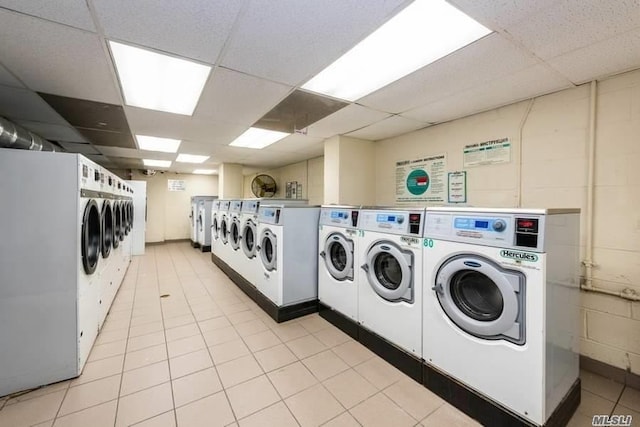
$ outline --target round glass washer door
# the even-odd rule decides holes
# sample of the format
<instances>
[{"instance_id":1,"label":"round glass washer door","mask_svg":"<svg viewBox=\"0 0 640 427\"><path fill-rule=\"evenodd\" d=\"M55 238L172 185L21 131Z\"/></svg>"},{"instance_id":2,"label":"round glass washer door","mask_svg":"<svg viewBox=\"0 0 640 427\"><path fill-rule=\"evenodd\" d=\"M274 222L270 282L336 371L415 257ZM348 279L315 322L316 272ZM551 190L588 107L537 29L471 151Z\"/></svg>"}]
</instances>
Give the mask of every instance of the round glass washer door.
<instances>
[{"instance_id":1,"label":"round glass washer door","mask_svg":"<svg viewBox=\"0 0 640 427\"><path fill-rule=\"evenodd\" d=\"M477 255L459 255L445 262L440 268L436 276L434 290L442 308L451 321L464 331L476 336L491 338L504 336L517 343L523 343L524 337L522 333L524 305L524 296L520 286L524 278L522 273L506 271L491 261Z\"/></svg>"},{"instance_id":2,"label":"round glass washer door","mask_svg":"<svg viewBox=\"0 0 640 427\"><path fill-rule=\"evenodd\" d=\"M240 222L237 218L233 218L231 223L230 230L230 240L232 248L236 250L240 249L241 234L240 229Z\"/></svg>"},{"instance_id":3,"label":"round glass washer door","mask_svg":"<svg viewBox=\"0 0 640 427\"><path fill-rule=\"evenodd\" d=\"M242 233L241 246L247 258L251 259L255 257L256 253L256 242L257 228L255 223L251 220L246 220L243 226Z\"/></svg>"},{"instance_id":4,"label":"round glass washer door","mask_svg":"<svg viewBox=\"0 0 640 427\"><path fill-rule=\"evenodd\" d=\"M220 223L220 234L223 244L227 244L229 239L228 240L229 235L227 227L227 221L226 217L223 217Z\"/></svg>"},{"instance_id":5,"label":"round glass washer door","mask_svg":"<svg viewBox=\"0 0 640 427\"><path fill-rule=\"evenodd\" d=\"M101 219L102 221L102 240L101 249L102 257L106 259L109 257L111 251L113 239L113 217L111 203L107 200L105 200L102 207Z\"/></svg>"},{"instance_id":6,"label":"round glass washer door","mask_svg":"<svg viewBox=\"0 0 640 427\"><path fill-rule=\"evenodd\" d=\"M384 241L375 243L369 250L366 255L366 264L362 267L367 273L368 281L371 287L378 295L386 300L393 302L404 301L413 302L414 298L413 291L413 279L412 268L413 258L412 253L403 251L394 243Z\"/></svg>"},{"instance_id":7,"label":"round glass washer door","mask_svg":"<svg viewBox=\"0 0 640 427\"><path fill-rule=\"evenodd\" d=\"M326 237L324 248L320 254L324 259L325 265L328 272L334 279L339 280L353 279L353 241L346 238L342 233L333 233Z\"/></svg>"},{"instance_id":8,"label":"round glass washer door","mask_svg":"<svg viewBox=\"0 0 640 427\"><path fill-rule=\"evenodd\" d=\"M120 202L114 202L112 207L113 223L113 237L112 248L118 248L120 240L121 217L119 213L120 211Z\"/></svg>"},{"instance_id":9,"label":"round glass washer door","mask_svg":"<svg viewBox=\"0 0 640 427\"><path fill-rule=\"evenodd\" d=\"M81 238L81 254L83 266L85 273L90 275L94 273L97 267L102 245L101 236L101 232L102 228L100 212L96 201L92 199L87 204L84 211L82 223Z\"/></svg>"},{"instance_id":10,"label":"round glass washer door","mask_svg":"<svg viewBox=\"0 0 640 427\"><path fill-rule=\"evenodd\" d=\"M125 214L124 216L125 209L124 202L120 202L118 205L117 215L117 219L119 226L119 240L123 242L125 235Z\"/></svg>"},{"instance_id":11,"label":"round glass washer door","mask_svg":"<svg viewBox=\"0 0 640 427\"><path fill-rule=\"evenodd\" d=\"M276 237L271 231L267 229L261 233L259 250L263 265L268 271L272 271L276 269L276 264L277 242Z\"/></svg>"},{"instance_id":12,"label":"round glass washer door","mask_svg":"<svg viewBox=\"0 0 640 427\"><path fill-rule=\"evenodd\" d=\"M218 220L217 216L213 216L212 225L211 224L213 239L215 240L219 239L220 235L220 230L218 226Z\"/></svg>"}]
</instances>

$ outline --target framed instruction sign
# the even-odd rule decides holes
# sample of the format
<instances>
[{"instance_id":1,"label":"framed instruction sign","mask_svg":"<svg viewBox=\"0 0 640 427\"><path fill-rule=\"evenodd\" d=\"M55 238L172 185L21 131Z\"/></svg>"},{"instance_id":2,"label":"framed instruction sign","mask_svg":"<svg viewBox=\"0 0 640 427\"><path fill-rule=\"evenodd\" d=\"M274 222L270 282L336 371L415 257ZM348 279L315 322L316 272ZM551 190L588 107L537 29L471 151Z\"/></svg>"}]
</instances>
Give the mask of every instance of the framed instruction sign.
<instances>
[{"instance_id":1,"label":"framed instruction sign","mask_svg":"<svg viewBox=\"0 0 640 427\"><path fill-rule=\"evenodd\" d=\"M487 165L510 162L511 158L511 145L508 138L503 138L497 140L487 141L479 143L466 145L463 150L463 164L465 168L473 166Z\"/></svg>"},{"instance_id":2,"label":"framed instruction sign","mask_svg":"<svg viewBox=\"0 0 640 427\"><path fill-rule=\"evenodd\" d=\"M417 159L400 161L396 162L396 202L433 202L440 203L445 202L447 189L445 180L446 162L446 154L434 155L436 156L422 157Z\"/></svg>"},{"instance_id":3,"label":"framed instruction sign","mask_svg":"<svg viewBox=\"0 0 640 427\"><path fill-rule=\"evenodd\" d=\"M448 172L448 203L467 203L467 187L466 183L467 171Z\"/></svg>"},{"instance_id":4,"label":"framed instruction sign","mask_svg":"<svg viewBox=\"0 0 640 427\"><path fill-rule=\"evenodd\" d=\"M185 180L176 180L168 179L168 191L186 191L186 185Z\"/></svg>"}]
</instances>

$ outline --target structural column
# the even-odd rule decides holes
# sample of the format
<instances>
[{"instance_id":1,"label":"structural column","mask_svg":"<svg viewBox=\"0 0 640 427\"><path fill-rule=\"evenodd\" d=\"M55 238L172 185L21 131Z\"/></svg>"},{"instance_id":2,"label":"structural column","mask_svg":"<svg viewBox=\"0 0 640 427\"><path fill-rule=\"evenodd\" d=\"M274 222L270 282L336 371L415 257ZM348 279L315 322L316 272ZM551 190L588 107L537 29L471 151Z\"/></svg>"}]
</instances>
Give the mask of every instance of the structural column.
<instances>
[{"instance_id":1,"label":"structural column","mask_svg":"<svg viewBox=\"0 0 640 427\"><path fill-rule=\"evenodd\" d=\"M324 152L324 203L329 204L358 205L375 205L375 157L374 142L345 136L335 136L325 141Z\"/></svg>"},{"instance_id":2,"label":"structural column","mask_svg":"<svg viewBox=\"0 0 640 427\"><path fill-rule=\"evenodd\" d=\"M231 163L224 163L219 166L218 187L218 196L220 199L243 198L243 182L242 165Z\"/></svg>"}]
</instances>

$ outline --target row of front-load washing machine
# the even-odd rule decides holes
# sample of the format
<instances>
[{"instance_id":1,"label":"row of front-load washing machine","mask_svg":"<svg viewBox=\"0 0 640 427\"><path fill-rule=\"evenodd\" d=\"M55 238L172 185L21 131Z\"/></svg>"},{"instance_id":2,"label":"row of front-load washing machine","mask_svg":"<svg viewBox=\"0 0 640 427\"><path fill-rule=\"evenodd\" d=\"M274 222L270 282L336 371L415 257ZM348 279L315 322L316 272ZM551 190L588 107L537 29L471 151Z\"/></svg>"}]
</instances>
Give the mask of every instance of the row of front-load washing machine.
<instances>
[{"instance_id":1,"label":"row of front-load washing machine","mask_svg":"<svg viewBox=\"0 0 640 427\"><path fill-rule=\"evenodd\" d=\"M422 209L335 207L322 207L319 225L319 293L320 313L413 377L486 425L541 425L567 422L579 400L579 210L443 208Z\"/></svg>"}]
</instances>

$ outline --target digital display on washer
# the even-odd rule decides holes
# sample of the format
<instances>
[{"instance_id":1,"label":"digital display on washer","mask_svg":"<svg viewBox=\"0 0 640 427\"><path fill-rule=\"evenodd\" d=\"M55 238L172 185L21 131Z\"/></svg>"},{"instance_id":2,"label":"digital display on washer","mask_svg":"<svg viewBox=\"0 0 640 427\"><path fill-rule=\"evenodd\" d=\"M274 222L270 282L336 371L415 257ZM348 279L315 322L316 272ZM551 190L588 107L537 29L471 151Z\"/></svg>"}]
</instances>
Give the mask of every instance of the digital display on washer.
<instances>
[{"instance_id":1,"label":"digital display on washer","mask_svg":"<svg viewBox=\"0 0 640 427\"><path fill-rule=\"evenodd\" d=\"M334 219L344 219L348 218L348 213L343 211L331 211L331 218Z\"/></svg>"},{"instance_id":2,"label":"digital display on washer","mask_svg":"<svg viewBox=\"0 0 640 427\"><path fill-rule=\"evenodd\" d=\"M488 221L484 221L476 220L475 223L475 228L486 229L488 229L489 223Z\"/></svg>"},{"instance_id":3,"label":"digital display on washer","mask_svg":"<svg viewBox=\"0 0 640 427\"><path fill-rule=\"evenodd\" d=\"M456 229L469 230L473 230L488 231L492 229L495 219L487 218L460 217L459 217L456 217L454 221L454 226Z\"/></svg>"}]
</instances>

